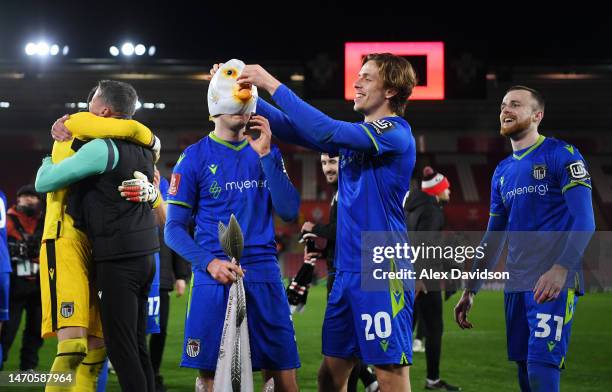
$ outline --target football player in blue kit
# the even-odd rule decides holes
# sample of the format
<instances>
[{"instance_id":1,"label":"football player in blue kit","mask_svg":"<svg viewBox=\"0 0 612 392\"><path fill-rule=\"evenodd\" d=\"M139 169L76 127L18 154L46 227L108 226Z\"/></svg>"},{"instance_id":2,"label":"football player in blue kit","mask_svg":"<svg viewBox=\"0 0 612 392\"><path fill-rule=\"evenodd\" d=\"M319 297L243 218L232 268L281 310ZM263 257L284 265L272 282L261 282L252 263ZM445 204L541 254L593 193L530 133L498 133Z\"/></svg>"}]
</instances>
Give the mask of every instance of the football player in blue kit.
<instances>
[{"instance_id":1,"label":"football player in blue kit","mask_svg":"<svg viewBox=\"0 0 612 392\"><path fill-rule=\"evenodd\" d=\"M374 366L381 391L410 391L409 368L412 358L411 342L413 291L399 281L399 289L390 281L386 291L366 291L362 285L361 233L368 231L405 233L406 229L402 202L407 193L416 158L415 144L410 125L402 117L409 97L416 83L416 75L410 63L404 58L387 53L366 55L354 86L355 90L354 109L364 116L364 121L354 123L334 120L302 100L259 65L247 65L237 81L253 84L268 91L280 110L262 100L258 106L258 113L269 119L273 133L282 140L340 157L338 196L336 259L337 275L328 300L323 327L322 350L324 357L318 376L320 390L344 390L356 357Z\"/></svg>"},{"instance_id":2,"label":"football player in blue kit","mask_svg":"<svg viewBox=\"0 0 612 392\"><path fill-rule=\"evenodd\" d=\"M481 244L488 244L485 258L476 262L472 270L494 269L506 239L509 247L506 268L510 275L505 287L505 309L508 359L517 363L519 384L522 392L559 391L560 372L565 366L570 334L578 297L582 294L581 258L595 228L591 191L591 182L586 163L576 147L560 140L540 135L538 129L544 115L545 100L538 91L524 86L514 86L508 90L502 101L500 117L500 133L511 140L513 154L499 163L492 177L490 215L487 231ZM461 328L473 328L466 316L483 281L471 280L455 308L455 318Z\"/></svg>"},{"instance_id":3,"label":"football player in blue kit","mask_svg":"<svg viewBox=\"0 0 612 392\"><path fill-rule=\"evenodd\" d=\"M146 334L156 334L160 333L160 322L159 318L160 314L160 252L154 254L155 260L156 270L154 278L151 284L151 288L148 297L148 310ZM165 214L162 210L165 208L165 201L167 197L167 191L169 187L169 183L165 178L160 176L156 167L155 172L154 184L158 189L163 201L159 209L156 209L156 220L160 226L160 230L163 230L163 226L165 225Z\"/></svg>"},{"instance_id":4,"label":"football player in blue kit","mask_svg":"<svg viewBox=\"0 0 612 392\"><path fill-rule=\"evenodd\" d=\"M279 149L270 143L271 133L268 122L264 117L253 115L257 99L256 87L245 84L237 84L236 80L245 64L238 60L231 60L222 67L212 80L208 92L208 107L216 128L208 136L185 149L174 169L168 191L168 205L165 237L167 245L192 264L193 276L185 328L184 348L181 366L200 369L200 376L196 381L196 390L212 390L230 285L236 279L235 274L243 275L247 302L247 315L253 370L261 369L266 380L274 378L275 391L297 391L296 368L300 367L294 329L277 259L274 231L273 211L286 221L294 220L298 215L299 195L287 176ZM239 266L229 262L220 245L218 237L218 222L229 222L231 213L235 215L244 233L244 250ZM188 226L193 216L195 223L195 238L189 237ZM248 122L249 130L244 130Z\"/></svg>"}]
</instances>

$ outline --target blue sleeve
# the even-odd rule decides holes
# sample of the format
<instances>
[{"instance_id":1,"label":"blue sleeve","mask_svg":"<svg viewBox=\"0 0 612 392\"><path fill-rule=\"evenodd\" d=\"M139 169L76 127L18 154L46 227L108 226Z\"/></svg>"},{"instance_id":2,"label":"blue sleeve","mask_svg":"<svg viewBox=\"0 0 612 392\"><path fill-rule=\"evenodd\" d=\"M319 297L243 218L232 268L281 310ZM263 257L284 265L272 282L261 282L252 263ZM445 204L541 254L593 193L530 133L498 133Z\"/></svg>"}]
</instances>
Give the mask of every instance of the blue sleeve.
<instances>
[{"instance_id":1,"label":"blue sleeve","mask_svg":"<svg viewBox=\"0 0 612 392\"><path fill-rule=\"evenodd\" d=\"M300 200L298 192L290 181L285 169L281 154L277 147L273 147L270 153L261 159L262 167L266 177L274 209L279 216L285 221L292 221L296 219L298 215Z\"/></svg>"},{"instance_id":2,"label":"blue sleeve","mask_svg":"<svg viewBox=\"0 0 612 392\"><path fill-rule=\"evenodd\" d=\"M307 135L321 145L333 148L346 148L352 150L375 154L379 153L380 151L374 138L367 126L357 123L353 123L335 120L326 115L302 100L287 87L282 84L276 91L272 97L286 115L291 119L296 126L296 131L302 136Z\"/></svg>"},{"instance_id":3,"label":"blue sleeve","mask_svg":"<svg viewBox=\"0 0 612 392\"><path fill-rule=\"evenodd\" d=\"M595 223L592 202L592 193L591 188L584 186L577 186L567 190L564 194L564 198L569 212L572 216L572 225L563 251L557 263L563 266L571 272L577 270L585 250L588 245L595 230Z\"/></svg>"},{"instance_id":4,"label":"blue sleeve","mask_svg":"<svg viewBox=\"0 0 612 392\"><path fill-rule=\"evenodd\" d=\"M472 267L472 271L487 269L491 271L494 270L498 263L506 240L506 233L507 219L505 215L498 216L492 215L489 219L486 233L478 246L484 248L484 257L480 259L475 258ZM475 293L479 291L484 281L479 279L473 279L467 282L467 289Z\"/></svg>"},{"instance_id":5,"label":"blue sleeve","mask_svg":"<svg viewBox=\"0 0 612 392\"><path fill-rule=\"evenodd\" d=\"M490 203L489 215L492 217L506 217L507 213L506 209L503 203L503 197L501 193L501 183L503 180L503 176L500 175L499 165L495 171L492 178L491 182Z\"/></svg>"},{"instance_id":6,"label":"blue sleeve","mask_svg":"<svg viewBox=\"0 0 612 392\"><path fill-rule=\"evenodd\" d=\"M215 257L212 253L206 251L196 243L189 233L189 223L191 219L192 209L179 205L168 204L166 222L164 230L164 238L167 245L196 268L206 269L208 265Z\"/></svg>"},{"instance_id":7,"label":"blue sleeve","mask_svg":"<svg viewBox=\"0 0 612 392\"><path fill-rule=\"evenodd\" d=\"M191 210L197 207L198 196L198 181L197 158L197 153L191 145L181 154L174 168L167 194L167 203L172 204L179 205L187 208Z\"/></svg>"},{"instance_id":8,"label":"blue sleeve","mask_svg":"<svg viewBox=\"0 0 612 392\"><path fill-rule=\"evenodd\" d=\"M160 192L163 200L166 201L167 199L167 193L169 188L169 184L168 180L164 177L160 177Z\"/></svg>"},{"instance_id":9,"label":"blue sleeve","mask_svg":"<svg viewBox=\"0 0 612 392\"><path fill-rule=\"evenodd\" d=\"M359 124L364 130L374 145L375 149L375 155L381 155L387 153L402 153L409 149L410 145L415 143L412 135L410 126L406 123L399 122L398 117L388 117L380 120Z\"/></svg>"},{"instance_id":10,"label":"blue sleeve","mask_svg":"<svg viewBox=\"0 0 612 392\"><path fill-rule=\"evenodd\" d=\"M288 118L286 114L281 111L261 98L259 98L257 104L257 113L267 118L270 123L272 133L283 142L300 145L300 146L317 151L329 153L333 155L338 155L338 150L329 146L325 146L318 143L305 135L299 133L294 123Z\"/></svg>"}]
</instances>

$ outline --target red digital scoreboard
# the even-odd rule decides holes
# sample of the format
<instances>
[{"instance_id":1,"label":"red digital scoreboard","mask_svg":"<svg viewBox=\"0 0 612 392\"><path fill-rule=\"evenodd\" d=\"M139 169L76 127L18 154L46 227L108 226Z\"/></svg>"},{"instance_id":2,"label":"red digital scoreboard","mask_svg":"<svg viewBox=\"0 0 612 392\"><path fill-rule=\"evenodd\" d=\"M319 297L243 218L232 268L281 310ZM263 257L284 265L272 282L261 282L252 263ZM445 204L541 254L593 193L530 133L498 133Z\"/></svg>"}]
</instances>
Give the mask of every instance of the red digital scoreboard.
<instances>
[{"instance_id":1,"label":"red digital scoreboard","mask_svg":"<svg viewBox=\"0 0 612 392\"><path fill-rule=\"evenodd\" d=\"M415 87L409 100L442 100L445 98L444 85L444 42L353 42L351 43L345 43L345 73L344 94L346 100L353 100L355 96L355 92L353 85L362 66L361 61L367 54L374 53L390 53L401 56L421 56L426 58L426 69L427 79L424 85Z\"/></svg>"}]
</instances>

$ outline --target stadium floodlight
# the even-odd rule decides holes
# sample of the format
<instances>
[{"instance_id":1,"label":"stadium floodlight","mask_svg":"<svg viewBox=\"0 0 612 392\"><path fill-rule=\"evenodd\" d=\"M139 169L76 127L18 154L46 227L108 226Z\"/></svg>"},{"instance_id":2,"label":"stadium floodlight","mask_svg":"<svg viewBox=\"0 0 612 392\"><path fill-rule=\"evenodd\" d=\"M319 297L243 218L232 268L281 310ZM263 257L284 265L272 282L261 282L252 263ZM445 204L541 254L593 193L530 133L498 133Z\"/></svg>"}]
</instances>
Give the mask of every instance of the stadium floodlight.
<instances>
[{"instance_id":1,"label":"stadium floodlight","mask_svg":"<svg viewBox=\"0 0 612 392\"><path fill-rule=\"evenodd\" d=\"M26 46L25 47L25 52L28 56L32 56L36 54L36 48L37 50L36 44L32 42L28 42Z\"/></svg>"},{"instance_id":2,"label":"stadium floodlight","mask_svg":"<svg viewBox=\"0 0 612 392\"><path fill-rule=\"evenodd\" d=\"M133 55L135 50L134 45L130 42L125 42L121 47L121 51L124 56L131 56Z\"/></svg>"},{"instance_id":3,"label":"stadium floodlight","mask_svg":"<svg viewBox=\"0 0 612 392\"><path fill-rule=\"evenodd\" d=\"M0 108L6 109L10 107L10 103L8 102L0 102Z\"/></svg>"},{"instance_id":4,"label":"stadium floodlight","mask_svg":"<svg viewBox=\"0 0 612 392\"><path fill-rule=\"evenodd\" d=\"M45 41L41 41L36 44L36 54L40 56L47 56L49 53L50 48L49 47L48 43L44 42Z\"/></svg>"},{"instance_id":5,"label":"stadium floodlight","mask_svg":"<svg viewBox=\"0 0 612 392\"><path fill-rule=\"evenodd\" d=\"M81 109L86 109L88 108L88 104L85 102L78 102L77 105L78 108Z\"/></svg>"},{"instance_id":6,"label":"stadium floodlight","mask_svg":"<svg viewBox=\"0 0 612 392\"><path fill-rule=\"evenodd\" d=\"M148 47L144 44L140 43L134 43L129 41L125 41L122 45L114 45L109 48L110 54L114 57L121 55L129 57L134 55L138 56L142 56L148 53L150 57L155 54L156 50L154 46Z\"/></svg>"},{"instance_id":7,"label":"stadium floodlight","mask_svg":"<svg viewBox=\"0 0 612 392\"><path fill-rule=\"evenodd\" d=\"M25 51L26 55L31 56L46 57L50 55L53 56L57 56L61 51L63 55L67 55L69 48L65 45L61 50L59 45L55 43L51 44L43 40L36 42L28 42L25 47Z\"/></svg>"},{"instance_id":8,"label":"stadium floodlight","mask_svg":"<svg viewBox=\"0 0 612 392\"><path fill-rule=\"evenodd\" d=\"M142 107L142 103L138 100L136 103L136 108L134 109L138 110Z\"/></svg>"},{"instance_id":9,"label":"stadium floodlight","mask_svg":"<svg viewBox=\"0 0 612 392\"><path fill-rule=\"evenodd\" d=\"M144 102L146 103L143 103L142 107L146 109L154 109L154 103Z\"/></svg>"},{"instance_id":10,"label":"stadium floodlight","mask_svg":"<svg viewBox=\"0 0 612 392\"><path fill-rule=\"evenodd\" d=\"M161 110L165 109L166 106L165 103L156 103L155 106L156 109L160 109Z\"/></svg>"},{"instance_id":11,"label":"stadium floodlight","mask_svg":"<svg viewBox=\"0 0 612 392\"><path fill-rule=\"evenodd\" d=\"M146 47L142 44L137 44L135 47L135 54L139 56L142 56L146 51Z\"/></svg>"}]
</instances>

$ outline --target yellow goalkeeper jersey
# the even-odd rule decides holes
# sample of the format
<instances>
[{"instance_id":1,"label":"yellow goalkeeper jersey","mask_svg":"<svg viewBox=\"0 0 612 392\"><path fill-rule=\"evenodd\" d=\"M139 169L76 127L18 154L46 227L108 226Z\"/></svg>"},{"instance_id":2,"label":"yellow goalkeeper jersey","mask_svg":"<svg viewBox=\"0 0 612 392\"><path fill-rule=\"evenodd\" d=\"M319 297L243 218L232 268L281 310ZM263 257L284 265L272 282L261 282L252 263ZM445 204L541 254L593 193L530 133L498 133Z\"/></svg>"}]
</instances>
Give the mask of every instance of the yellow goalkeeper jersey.
<instances>
[{"instance_id":1,"label":"yellow goalkeeper jersey","mask_svg":"<svg viewBox=\"0 0 612 392\"><path fill-rule=\"evenodd\" d=\"M69 141L61 142L54 142L52 153L52 162L57 163L69 157L75 153L75 144L96 138L112 138L128 140L146 146L151 146L153 142L153 134L149 128L134 120L128 120L100 117L88 112L83 112L72 115L65 123L66 127L72 132L74 139ZM60 237L83 241L88 241L86 234L74 227L74 221L66 211L66 202L70 188L66 187L53 192L47 193L47 206L44 227L43 240L56 239Z\"/></svg>"}]
</instances>

